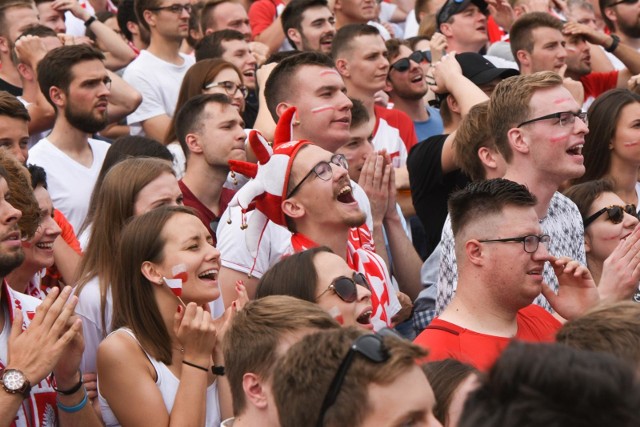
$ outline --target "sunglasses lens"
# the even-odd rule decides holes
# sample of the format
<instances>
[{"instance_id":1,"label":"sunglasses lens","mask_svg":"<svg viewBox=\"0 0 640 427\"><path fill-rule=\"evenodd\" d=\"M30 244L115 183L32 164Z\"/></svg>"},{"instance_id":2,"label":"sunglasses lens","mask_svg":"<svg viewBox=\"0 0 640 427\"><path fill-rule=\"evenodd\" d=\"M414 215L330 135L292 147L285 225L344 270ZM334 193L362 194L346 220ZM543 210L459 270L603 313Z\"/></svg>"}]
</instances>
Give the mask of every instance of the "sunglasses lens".
<instances>
[{"instance_id":1,"label":"sunglasses lens","mask_svg":"<svg viewBox=\"0 0 640 427\"><path fill-rule=\"evenodd\" d=\"M376 363L381 363L388 360L389 356L387 351L383 344L382 338L380 336L372 335L362 335L354 343L357 351L368 359Z\"/></svg>"},{"instance_id":2,"label":"sunglasses lens","mask_svg":"<svg viewBox=\"0 0 640 427\"><path fill-rule=\"evenodd\" d=\"M637 213L636 206L633 204L629 204L625 206L625 212L635 217L637 217Z\"/></svg>"},{"instance_id":3,"label":"sunglasses lens","mask_svg":"<svg viewBox=\"0 0 640 427\"><path fill-rule=\"evenodd\" d=\"M395 62L392 66L396 71L400 72L404 72L408 70L410 66L409 60L408 58L404 58Z\"/></svg>"},{"instance_id":4,"label":"sunglasses lens","mask_svg":"<svg viewBox=\"0 0 640 427\"><path fill-rule=\"evenodd\" d=\"M428 51L424 50L426 51L422 51L423 58L428 62L431 63L432 61L431 51Z\"/></svg>"},{"instance_id":5,"label":"sunglasses lens","mask_svg":"<svg viewBox=\"0 0 640 427\"><path fill-rule=\"evenodd\" d=\"M357 298L357 291L356 287L355 282L345 277L342 277L335 280L333 284L336 294L344 301L350 303L355 302Z\"/></svg>"},{"instance_id":6,"label":"sunglasses lens","mask_svg":"<svg viewBox=\"0 0 640 427\"><path fill-rule=\"evenodd\" d=\"M354 273L354 274L353 278L356 284L364 287L369 290L370 290L370 286L368 281L365 276L361 273Z\"/></svg>"},{"instance_id":7,"label":"sunglasses lens","mask_svg":"<svg viewBox=\"0 0 640 427\"><path fill-rule=\"evenodd\" d=\"M409 58L417 64L419 64L421 63L423 59L423 55L422 52L418 51L416 51L412 53Z\"/></svg>"},{"instance_id":8,"label":"sunglasses lens","mask_svg":"<svg viewBox=\"0 0 640 427\"><path fill-rule=\"evenodd\" d=\"M615 224L618 224L622 222L624 215L624 211L622 207L618 206L613 206L607 210L608 216L610 221Z\"/></svg>"}]
</instances>

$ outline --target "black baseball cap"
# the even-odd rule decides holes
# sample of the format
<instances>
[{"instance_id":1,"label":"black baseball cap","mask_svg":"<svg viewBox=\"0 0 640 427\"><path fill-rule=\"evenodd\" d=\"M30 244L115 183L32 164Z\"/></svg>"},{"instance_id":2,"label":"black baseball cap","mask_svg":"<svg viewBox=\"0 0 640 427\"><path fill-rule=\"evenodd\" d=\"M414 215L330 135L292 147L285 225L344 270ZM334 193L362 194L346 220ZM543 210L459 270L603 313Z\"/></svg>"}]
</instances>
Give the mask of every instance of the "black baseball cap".
<instances>
[{"instance_id":1,"label":"black baseball cap","mask_svg":"<svg viewBox=\"0 0 640 427\"><path fill-rule=\"evenodd\" d=\"M471 4L476 5L484 15L488 14L488 6L485 0L447 0L446 2L438 12L436 17L437 25L438 30L441 24L449 20L453 16L463 11Z\"/></svg>"},{"instance_id":2,"label":"black baseball cap","mask_svg":"<svg viewBox=\"0 0 640 427\"><path fill-rule=\"evenodd\" d=\"M520 74L518 70L511 68L497 68L488 60L478 53L470 52L463 52L465 53L460 53L455 56L461 67L463 75L478 86L489 83L497 78L503 79Z\"/></svg>"}]
</instances>

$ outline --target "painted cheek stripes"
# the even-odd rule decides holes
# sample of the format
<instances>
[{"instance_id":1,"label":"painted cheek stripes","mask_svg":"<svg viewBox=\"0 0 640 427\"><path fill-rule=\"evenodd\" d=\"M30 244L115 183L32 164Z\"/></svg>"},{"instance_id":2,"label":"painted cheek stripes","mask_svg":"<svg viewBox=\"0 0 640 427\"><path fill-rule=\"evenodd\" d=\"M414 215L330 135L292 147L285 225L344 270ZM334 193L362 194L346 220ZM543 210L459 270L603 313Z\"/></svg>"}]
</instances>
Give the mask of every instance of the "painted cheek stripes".
<instances>
[{"instance_id":1,"label":"painted cheek stripes","mask_svg":"<svg viewBox=\"0 0 640 427\"><path fill-rule=\"evenodd\" d=\"M330 105L324 105L311 109L312 114L313 113L318 113L331 110L335 110L335 107L334 107Z\"/></svg>"}]
</instances>

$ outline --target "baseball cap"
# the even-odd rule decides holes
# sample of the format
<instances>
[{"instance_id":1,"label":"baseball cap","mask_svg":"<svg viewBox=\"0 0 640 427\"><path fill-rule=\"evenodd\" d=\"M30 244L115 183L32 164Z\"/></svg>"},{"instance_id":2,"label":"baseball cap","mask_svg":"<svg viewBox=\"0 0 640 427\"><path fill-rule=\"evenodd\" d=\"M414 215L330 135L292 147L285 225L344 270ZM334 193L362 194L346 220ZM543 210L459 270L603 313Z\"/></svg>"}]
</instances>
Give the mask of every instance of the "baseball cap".
<instances>
[{"instance_id":1,"label":"baseball cap","mask_svg":"<svg viewBox=\"0 0 640 427\"><path fill-rule=\"evenodd\" d=\"M497 68L488 60L483 56L477 53L471 52L465 52L463 53L456 54L456 59L459 63L461 67L463 75L475 84L479 86L489 83L497 78L503 79L520 74L517 69L509 68Z\"/></svg>"},{"instance_id":2,"label":"baseball cap","mask_svg":"<svg viewBox=\"0 0 640 427\"><path fill-rule=\"evenodd\" d=\"M460 13L466 9L470 4L474 4L479 8L482 13L487 14L488 12L488 6L485 0L447 0L446 2L438 12L436 17L437 23L436 28L439 28L441 24L447 21L456 14Z\"/></svg>"}]
</instances>

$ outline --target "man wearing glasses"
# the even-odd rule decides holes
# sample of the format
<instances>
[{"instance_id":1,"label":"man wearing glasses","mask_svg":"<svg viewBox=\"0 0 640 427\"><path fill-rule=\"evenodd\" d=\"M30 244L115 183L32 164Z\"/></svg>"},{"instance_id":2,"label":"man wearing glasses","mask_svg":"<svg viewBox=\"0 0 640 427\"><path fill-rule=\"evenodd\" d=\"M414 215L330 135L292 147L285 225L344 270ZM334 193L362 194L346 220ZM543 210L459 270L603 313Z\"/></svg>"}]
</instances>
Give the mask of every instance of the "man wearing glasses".
<instances>
[{"instance_id":1,"label":"man wearing glasses","mask_svg":"<svg viewBox=\"0 0 640 427\"><path fill-rule=\"evenodd\" d=\"M194 58L180 53L180 47L189 30L188 24L191 8L190 0L140 0L135 3L136 12L140 19L140 24L150 32L150 42L148 48L141 51L139 56L126 68L123 79L143 94L143 100L138 109L128 116L127 120L133 135L144 135L159 141L164 140L175 108L181 83L185 73L194 62Z\"/></svg>"},{"instance_id":2,"label":"man wearing glasses","mask_svg":"<svg viewBox=\"0 0 640 427\"><path fill-rule=\"evenodd\" d=\"M569 320L580 315L599 301L597 288L586 266L567 257L557 258L551 255L548 248L555 237L544 234L537 211L541 203L525 186L506 179L492 179L471 184L450 198L449 207L459 274L457 291L447 308L415 339L416 343L430 350L429 360L452 358L471 364L482 371L487 371L512 338L536 342L552 341L561 324L553 315L532 302L541 292L559 315ZM548 262L560 284L557 295L545 282L543 271ZM553 121L558 119L544 119L539 121ZM528 183L533 189L536 183Z\"/></svg>"}]
</instances>

